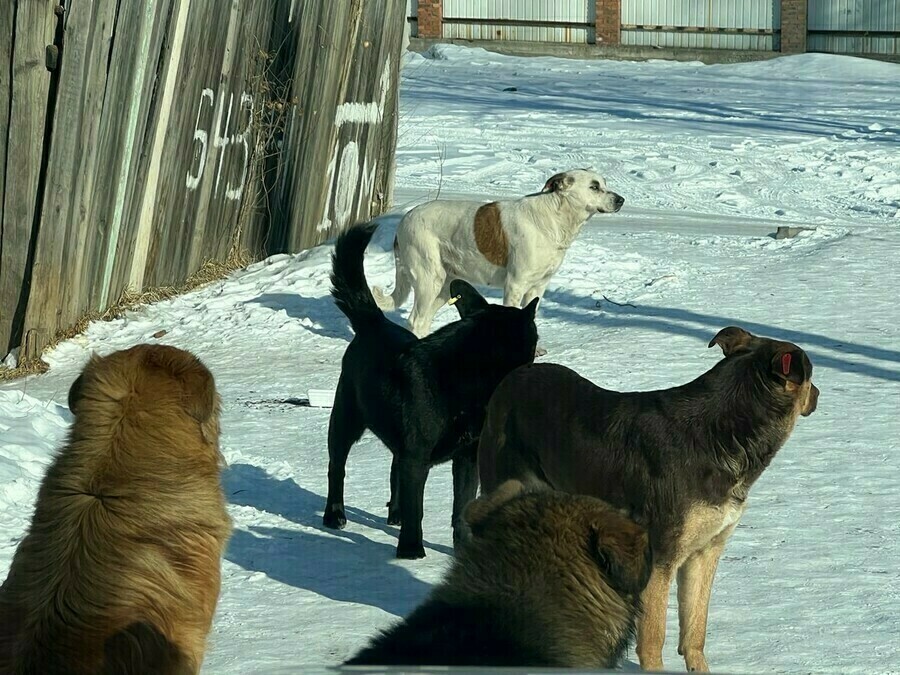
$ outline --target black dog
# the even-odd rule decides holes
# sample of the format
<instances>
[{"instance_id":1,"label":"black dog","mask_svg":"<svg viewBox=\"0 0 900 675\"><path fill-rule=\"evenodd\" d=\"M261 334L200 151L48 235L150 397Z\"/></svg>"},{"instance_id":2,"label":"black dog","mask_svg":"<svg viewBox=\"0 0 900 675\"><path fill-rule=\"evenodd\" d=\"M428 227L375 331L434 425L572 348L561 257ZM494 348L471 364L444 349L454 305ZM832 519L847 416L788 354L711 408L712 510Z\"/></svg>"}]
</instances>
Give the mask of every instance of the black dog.
<instances>
[{"instance_id":1,"label":"black dog","mask_svg":"<svg viewBox=\"0 0 900 675\"><path fill-rule=\"evenodd\" d=\"M472 530L472 539L459 551L443 582L434 588L428 599L404 620L376 637L346 665L412 665L602 668L614 668L620 662L633 635L641 593L649 577L652 561L646 530L601 500L553 491L539 483L526 486L517 481L508 481L490 494L469 504L464 514Z\"/></svg>"},{"instance_id":2,"label":"black dog","mask_svg":"<svg viewBox=\"0 0 900 675\"><path fill-rule=\"evenodd\" d=\"M746 505L747 493L789 436L799 416L807 416L816 409L819 391L811 381L813 368L807 354L795 344L755 336L737 326L722 329L708 345L721 347L726 358L689 384L662 390L641 392L616 392L603 389L560 365L530 365L517 369L500 384L491 400L478 452L482 487L487 491L506 479L541 480L560 490L597 497L626 510L648 528L655 563L643 600L644 613L638 624L637 653L643 668L661 670L667 601L671 581L677 572L680 630L679 650L689 670L707 670L704 649L708 602L717 562Z\"/></svg>"},{"instance_id":3,"label":"black dog","mask_svg":"<svg viewBox=\"0 0 900 675\"><path fill-rule=\"evenodd\" d=\"M424 558L421 527L424 488L430 466L452 459L454 491L453 515L454 545L467 538L461 511L477 492L477 444L488 400L499 382L513 369L533 361L537 339L534 318L537 300L522 309L489 304L468 283L455 279L449 286L461 319L420 340L411 332L388 320L375 303L365 279L362 257L375 229L375 224L354 227L339 237L333 257L332 292L338 307L349 319L356 334L344 355L329 427L329 486L323 524L338 529L346 525L343 492L346 460L351 447L368 428L393 452L388 523L401 525L397 554L399 558Z\"/></svg>"}]
</instances>

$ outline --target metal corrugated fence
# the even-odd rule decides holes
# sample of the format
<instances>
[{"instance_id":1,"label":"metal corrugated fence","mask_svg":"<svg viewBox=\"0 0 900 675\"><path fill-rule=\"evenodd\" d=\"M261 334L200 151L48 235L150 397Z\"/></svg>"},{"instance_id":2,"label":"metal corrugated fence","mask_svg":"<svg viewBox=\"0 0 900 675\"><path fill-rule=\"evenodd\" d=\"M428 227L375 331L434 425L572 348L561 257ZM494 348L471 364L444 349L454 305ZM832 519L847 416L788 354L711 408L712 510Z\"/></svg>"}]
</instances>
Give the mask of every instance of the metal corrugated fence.
<instances>
[{"instance_id":1,"label":"metal corrugated fence","mask_svg":"<svg viewBox=\"0 0 900 675\"><path fill-rule=\"evenodd\" d=\"M900 54L900 0L808 0L808 29L807 50L839 53Z\"/></svg>"},{"instance_id":2,"label":"metal corrugated fence","mask_svg":"<svg viewBox=\"0 0 900 675\"><path fill-rule=\"evenodd\" d=\"M715 48L766 51L780 48L779 34L781 9L779 0L622 0L622 44L629 45L699 48Z\"/></svg>"},{"instance_id":3,"label":"metal corrugated fence","mask_svg":"<svg viewBox=\"0 0 900 675\"><path fill-rule=\"evenodd\" d=\"M594 41L595 27L595 0L443 0L443 37L476 40L502 40L589 44Z\"/></svg>"}]
</instances>

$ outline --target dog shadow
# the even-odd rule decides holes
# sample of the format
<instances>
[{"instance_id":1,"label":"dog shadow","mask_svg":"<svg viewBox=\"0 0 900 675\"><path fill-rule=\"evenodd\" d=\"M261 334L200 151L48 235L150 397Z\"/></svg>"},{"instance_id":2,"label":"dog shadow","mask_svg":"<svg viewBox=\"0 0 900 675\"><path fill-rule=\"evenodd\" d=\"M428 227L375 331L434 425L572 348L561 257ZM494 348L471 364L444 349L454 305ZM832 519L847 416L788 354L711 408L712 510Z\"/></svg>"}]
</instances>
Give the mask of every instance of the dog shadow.
<instances>
[{"instance_id":1,"label":"dog shadow","mask_svg":"<svg viewBox=\"0 0 900 675\"><path fill-rule=\"evenodd\" d=\"M900 381L900 372L894 364L900 363L900 351L862 344L818 333L786 329L773 325L721 315L710 314L678 308L652 305L616 305L606 302L599 305L595 297L579 295L565 289L557 288L547 292L544 297L550 302L540 305L538 323L542 317L588 325L593 324L607 328L638 328L695 338L706 344L722 327L737 325L758 335L791 341L803 348L817 365L848 373L856 373L883 380ZM872 364L859 362L855 357L863 357L880 363ZM855 358L843 358L844 353Z\"/></svg>"},{"instance_id":2,"label":"dog shadow","mask_svg":"<svg viewBox=\"0 0 900 675\"><path fill-rule=\"evenodd\" d=\"M325 498L300 486L290 478L277 479L254 465L235 464L223 471L223 487L230 504L251 507L277 515L300 525L302 529L250 525L247 529L235 529L225 555L226 559L248 570L258 571L285 584L304 589L335 601L369 605L399 617L405 616L427 595L431 585L414 576L407 568L395 562L396 545L371 540L359 531L328 529L320 521ZM387 533L396 538L400 529L386 525L386 521L358 508L346 507L347 517L357 529L361 525ZM453 555L451 548L424 542L430 550Z\"/></svg>"},{"instance_id":3,"label":"dog shadow","mask_svg":"<svg viewBox=\"0 0 900 675\"><path fill-rule=\"evenodd\" d=\"M255 304L276 311L284 311L291 319L308 320L303 326L312 333L326 337L341 339L348 342L352 340L353 336L346 318L337 307L330 296L310 297L287 293L265 293L247 301L245 304Z\"/></svg>"}]
</instances>

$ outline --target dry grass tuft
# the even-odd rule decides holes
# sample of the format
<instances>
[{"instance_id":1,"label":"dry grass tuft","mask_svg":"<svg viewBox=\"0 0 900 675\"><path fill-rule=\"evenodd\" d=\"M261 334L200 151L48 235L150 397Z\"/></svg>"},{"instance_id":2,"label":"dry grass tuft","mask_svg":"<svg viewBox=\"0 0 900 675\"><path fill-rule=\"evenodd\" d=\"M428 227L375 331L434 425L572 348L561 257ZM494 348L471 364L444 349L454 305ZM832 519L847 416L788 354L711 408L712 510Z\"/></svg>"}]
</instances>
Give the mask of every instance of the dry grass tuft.
<instances>
[{"instance_id":1,"label":"dry grass tuft","mask_svg":"<svg viewBox=\"0 0 900 675\"><path fill-rule=\"evenodd\" d=\"M74 324L56 333L43 351L50 350L62 342L82 334L93 321L111 321L141 307L184 294L225 278L232 272L246 267L254 261L254 257L246 250L233 249L225 261L208 260L180 286L168 286L151 288L139 293L126 288L114 303L102 312L94 311L86 313ZM8 368L0 365L0 381L9 381L35 374L46 372L50 367L38 357L20 363L14 368Z\"/></svg>"},{"instance_id":2,"label":"dry grass tuft","mask_svg":"<svg viewBox=\"0 0 900 675\"><path fill-rule=\"evenodd\" d=\"M14 368L8 368L4 366L0 366L0 381L9 381L25 377L30 375L39 374L47 371L49 367L45 362L39 359L32 359L21 364Z\"/></svg>"}]
</instances>

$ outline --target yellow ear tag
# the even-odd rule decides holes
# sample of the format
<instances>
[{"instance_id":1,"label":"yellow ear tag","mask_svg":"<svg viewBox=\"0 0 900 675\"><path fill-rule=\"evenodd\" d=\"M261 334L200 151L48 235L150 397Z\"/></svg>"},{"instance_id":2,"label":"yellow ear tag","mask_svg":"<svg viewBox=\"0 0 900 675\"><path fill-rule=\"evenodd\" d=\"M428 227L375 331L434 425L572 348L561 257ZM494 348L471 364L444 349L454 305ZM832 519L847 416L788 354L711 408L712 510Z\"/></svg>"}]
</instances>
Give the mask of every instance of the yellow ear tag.
<instances>
[{"instance_id":1,"label":"yellow ear tag","mask_svg":"<svg viewBox=\"0 0 900 675\"><path fill-rule=\"evenodd\" d=\"M460 300L462 296L461 295L457 295L457 296L452 297L447 301L447 305L451 305L455 304L458 300Z\"/></svg>"}]
</instances>

